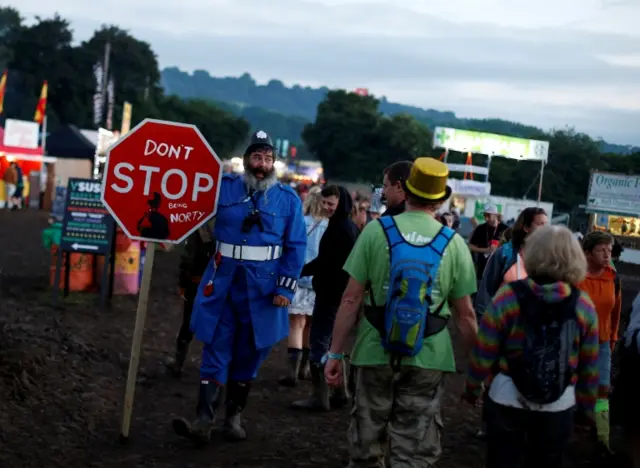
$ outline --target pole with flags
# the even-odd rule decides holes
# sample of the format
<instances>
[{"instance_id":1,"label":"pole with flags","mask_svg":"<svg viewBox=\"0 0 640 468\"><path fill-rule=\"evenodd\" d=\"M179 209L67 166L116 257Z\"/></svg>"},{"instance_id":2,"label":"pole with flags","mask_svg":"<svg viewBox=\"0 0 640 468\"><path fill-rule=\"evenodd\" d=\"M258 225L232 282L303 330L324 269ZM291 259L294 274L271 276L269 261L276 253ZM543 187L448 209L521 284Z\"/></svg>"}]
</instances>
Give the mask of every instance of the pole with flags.
<instances>
[{"instance_id":1,"label":"pole with flags","mask_svg":"<svg viewBox=\"0 0 640 468\"><path fill-rule=\"evenodd\" d=\"M102 90L104 78L104 72L102 64L101 65L99 62L94 65L93 69L95 80L96 87L95 92L93 97L94 111L94 125L99 127L102 121L103 109L103 101Z\"/></svg>"},{"instance_id":2,"label":"pole with flags","mask_svg":"<svg viewBox=\"0 0 640 468\"><path fill-rule=\"evenodd\" d=\"M113 115L115 99L115 94L114 96L115 91L114 80L112 76L108 81L107 88L107 109L106 126L108 130L113 130Z\"/></svg>"},{"instance_id":3,"label":"pole with flags","mask_svg":"<svg viewBox=\"0 0 640 468\"><path fill-rule=\"evenodd\" d=\"M34 121L41 125L42 125L42 143L43 151L47 150L46 149L46 132L47 126L46 109L48 93L48 82L45 80L42 87L40 97L35 112Z\"/></svg>"},{"instance_id":4,"label":"pole with flags","mask_svg":"<svg viewBox=\"0 0 640 468\"><path fill-rule=\"evenodd\" d=\"M5 70L0 79L0 114L2 114L4 109L4 100L6 89L7 82L8 70Z\"/></svg>"}]
</instances>

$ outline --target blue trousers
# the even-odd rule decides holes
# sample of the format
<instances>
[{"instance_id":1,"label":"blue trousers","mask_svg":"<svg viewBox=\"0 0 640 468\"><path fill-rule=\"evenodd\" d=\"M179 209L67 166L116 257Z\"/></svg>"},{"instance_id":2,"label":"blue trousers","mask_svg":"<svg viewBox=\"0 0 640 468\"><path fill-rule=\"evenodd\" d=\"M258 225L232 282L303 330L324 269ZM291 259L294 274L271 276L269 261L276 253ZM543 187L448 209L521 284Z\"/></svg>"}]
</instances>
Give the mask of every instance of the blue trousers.
<instances>
[{"instance_id":1,"label":"blue trousers","mask_svg":"<svg viewBox=\"0 0 640 468\"><path fill-rule=\"evenodd\" d=\"M247 382L255 379L260 366L269 354L271 347L256 349L249 302L248 298L245 271L241 268L236 271L231 287L221 311L219 319L212 341L204 345L203 349L200 372L201 379L215 381L224 386L228 380L242 382Z\"/></svg>"}]
</instances>

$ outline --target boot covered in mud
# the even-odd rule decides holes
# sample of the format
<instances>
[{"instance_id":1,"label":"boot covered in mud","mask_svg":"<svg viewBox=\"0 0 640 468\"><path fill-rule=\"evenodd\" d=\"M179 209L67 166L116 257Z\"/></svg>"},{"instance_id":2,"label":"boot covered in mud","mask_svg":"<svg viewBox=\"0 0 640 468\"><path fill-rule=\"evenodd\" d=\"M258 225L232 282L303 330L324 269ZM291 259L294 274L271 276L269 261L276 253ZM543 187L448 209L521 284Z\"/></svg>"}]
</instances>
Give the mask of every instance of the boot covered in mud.
<instances>
[{"instance_id":1,"label":"boot covered in mud","mask_svg":"<svg viewBox=\"0 0 640 468\"><path fill-rule=\"evenodd\" d=\"M300 365L298 376L298 380L311 380L311 375L309 358L310 348L303 348L302 353L302 359Z\"/></svg>"},{"instance_id":2,"label":"boot covered in mud","mask_svg":"<svg viewBox=\"0 0 640 468\"><path fill-rule=\"evenodd\" d=\"M288 387L293 387L297 386L298 376L302 359L302 353L300 349L289 349L288 357L290 369L288 375L280 379L279 380L279 384Z\"/></svg>"},{"instance_id":3,"label":"boot covered in mud","mask_svg":"<svg viewBox=\"0 0 640 468\"><path fill-rule=\"evenodd\" d=\"M200 384L196 419L190 423L182 418L174 419L172 424L174 431L178 436L189 439L199 445L208 443L210 440L218 410L222 393L223 387L212 381L203 380Z\"/></svg>"},{"instance_id":4,"label":"boot covered in mud","mask_svg":"<svg viewBox=\"0 0 640 468\"><path fill-rule=\"evenodd\" d=\"M244 382L230 381L227 386L226 409L224 428L225 437L230 440L235 441L244 441L247 437L246 430L242 421L242 414L246 406L251 385L251 382Z\"/></svg>"},{"instance_id":5,"label":"boot covered in mud","mask_svg":"<svg viewBox=\"0 0 640 468\"><path fill-rule=\"evenodd\" d=\"M175 377L180 377L182 374L183 368L187 358L190 344L188 341L181 340L177 340L176 345L176 351L175 358L168 360L167 364L167 368L171 374Z\"/></svg>"},{"instance_id":6,"label":"boot covered in mud","mask_svg":"<svg viewBox=\"0 0 640 468\"><path fill-rule=\"evenodd\" d=\"M312 363L310 368L311 372L312 386L313 387L311 396L306 399L293 402L291 406L294 409L313 411L328 411L331 409L330 400L330 391L324 375L324 366L319 363Z\"/></svg>"}]
</instances>

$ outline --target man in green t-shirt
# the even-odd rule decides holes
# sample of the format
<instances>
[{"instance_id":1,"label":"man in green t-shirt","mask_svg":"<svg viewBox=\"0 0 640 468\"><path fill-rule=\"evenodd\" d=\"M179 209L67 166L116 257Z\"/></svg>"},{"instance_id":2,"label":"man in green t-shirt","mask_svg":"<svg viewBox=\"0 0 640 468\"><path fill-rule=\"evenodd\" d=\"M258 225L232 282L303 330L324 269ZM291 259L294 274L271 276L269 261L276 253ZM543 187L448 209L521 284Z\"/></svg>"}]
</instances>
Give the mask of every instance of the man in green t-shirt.
<instances>
[{"instance_id":1,"label":"man in green t-shirt","mask_svg":"<svg viewBox=\"0 0 640 468\"><path fill-rule=\"evenodd\" d=\"M447 326L424 339L421 351L415 357L403 357L399 367L391 365L391 355L383 348L380 333L368 318L371 304L366 288L370 288L375 305L386 303L390 271L389 246L381 224L373 221L362 232L344 267L350 278L339 309L333 333L331 348L326 360L325 375L330 385L339 385L343 375L343 353L348 333L357 320L359 308L366 295L365 316L361 320L351 360L355 370L355 397L349 434L351 467L372 466L384 457L384 448L389 447L389 465L398 468L433 465L441 454L442 419L440 409L444 388L445 375L456 370L453 347ZM442 254L431 293L432 300L431 313L442 306L437 315L448 318L452 314L468 348L475 342L477 323L470 296L476 292L475 270L468 247L459 235L454 234ZM417 158L406 183L407 195L407 211L393 218L404 240L414 246L429 244L443 227L433 216L452 191L446 184L449 170L445 164L432 158Z\"/></svg>"}]
</instances>

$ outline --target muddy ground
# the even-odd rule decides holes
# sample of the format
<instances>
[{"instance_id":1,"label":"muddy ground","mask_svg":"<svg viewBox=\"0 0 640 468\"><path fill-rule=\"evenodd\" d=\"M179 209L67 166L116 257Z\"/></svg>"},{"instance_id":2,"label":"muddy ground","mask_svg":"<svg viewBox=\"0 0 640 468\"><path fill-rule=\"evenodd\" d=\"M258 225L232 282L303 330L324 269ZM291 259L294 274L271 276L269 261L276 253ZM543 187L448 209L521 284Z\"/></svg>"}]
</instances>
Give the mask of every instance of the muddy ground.
<instances>
[{"instance_id":1,"label":"muddy ground","mask_svg":"<svg viewBox=\"0 0 640 468\"><path fill-rule=\"evenodd\" d=\"M115 297L111 309L102 311L97 307L97 294L72 294L60 309L52 308L48 283L49 257L42 247L40 236L47 221L44 213L1 211L0 220L0 468L157 467L346 467L347 453L345 434L348 422L348 411L317 415L297 414L287 407L292 400L304 396L309 387L306 382L293 391L277 386L277 379L285 369L286 345L279 345L265 364L252 392L246 415L250 440L239 444L230 444L217 440L208 448L196 449L178 439L171 431L170 419L177 415L193 415L198 381L198 347L194 346L184 376L179 380L167 377L163 363L172 348L180 317L181 304L175 293L177 258L175 253L157 253L130 439L126 447L118 443L122 404L137 297ZM483 443L473 436L479 423L477 411L458 403L464 376L459 374L451 378L445 408L445 452L439 468L474 468L483 466ZM597 466L590 446L584 437L576 437L572 445L570 467ZM625 268L625 310L639 287L633 268Z\"/></svg>"}]
</instances>

